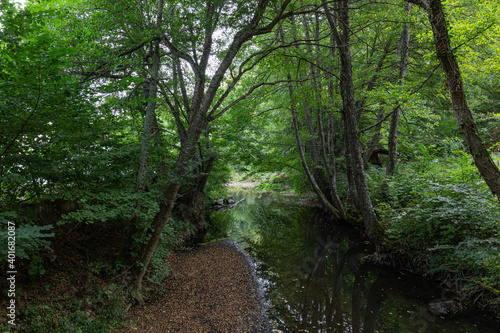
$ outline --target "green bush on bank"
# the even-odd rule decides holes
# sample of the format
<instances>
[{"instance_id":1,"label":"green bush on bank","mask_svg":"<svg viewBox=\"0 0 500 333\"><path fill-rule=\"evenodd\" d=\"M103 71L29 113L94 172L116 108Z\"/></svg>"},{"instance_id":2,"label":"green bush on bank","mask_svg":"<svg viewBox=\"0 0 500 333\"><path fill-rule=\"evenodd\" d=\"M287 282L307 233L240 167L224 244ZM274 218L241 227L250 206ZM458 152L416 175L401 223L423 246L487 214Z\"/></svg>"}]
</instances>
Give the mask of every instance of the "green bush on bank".
<instances>
[{"instance_id":1,"label":"green bush on bank","mask_svg":"<svg viewBox=\"0 0 500 333\"><path fill-rule=\"evenodd\" d=\"M44 304L44 301L34 302L20 310L16 324L16 330L19 332L35 333L42 332L64 333L69 332L101 333L112 332L113 329L124 325L125 311L125 295L123 291L120 291L117 285L112 284L102 289L96 290L94 294L88 296L83 299L77 299L72 296L66 296L55 299L51 304ZM4 323L0 325L1 332L9 330L8 324Z\"/></svg>"},{"instance_id":2,"label":"green bush on bank","mask_svg":"<svg viewBox=\"0 0 500 333\"><path fill-rule=\"evenodd\" d=\"M399 166L398 173L384 184L383 170L369 170L369 180L372 192L379 206L379 210L384 217L383 222L386 232L386 246L403 250L414 259L416 267L420 267L426 274L437 273L446 274L451 273L457 277L462 277L466 282L463 289L472 295L480 287L486 288L495 294L500 294L500 221L500 206L480 176L470 156L462 154L437 159L425 154L415 162Z\"/></svg>"}]
</instances>

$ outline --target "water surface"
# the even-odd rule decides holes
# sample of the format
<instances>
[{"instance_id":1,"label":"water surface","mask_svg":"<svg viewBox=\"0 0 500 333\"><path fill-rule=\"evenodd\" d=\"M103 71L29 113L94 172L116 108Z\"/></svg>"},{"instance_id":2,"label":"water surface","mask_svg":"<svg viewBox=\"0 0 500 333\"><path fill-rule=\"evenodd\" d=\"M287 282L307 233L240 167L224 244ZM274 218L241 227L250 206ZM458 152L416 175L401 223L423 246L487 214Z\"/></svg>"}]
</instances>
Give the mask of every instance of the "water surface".
<instances>
[{"instance_id":1,"label":"water surface","mask_svg":"<svg viewBox=\"0 0 500 333\"><path fill-rule=\"evenodd\" d=\"M267 194L257 194L246 190L232 193L236 201L246 198L233 209L222 213L213 213L210 238L228 237L234 240L256 259L258 275L270 307L269 316L277 329L283 332L464 332L479 333L500 332L500 323L478 315L467 317L462 316L446 318L432 313L428 304L433 301L453 299L453 293L432 282L407 272L381 268L363 262L363 257L372 252L371 248L360 240L356 231L349 227L336 225L315 208L299 205L298 198Z\"/></svg>"}]
</instances>

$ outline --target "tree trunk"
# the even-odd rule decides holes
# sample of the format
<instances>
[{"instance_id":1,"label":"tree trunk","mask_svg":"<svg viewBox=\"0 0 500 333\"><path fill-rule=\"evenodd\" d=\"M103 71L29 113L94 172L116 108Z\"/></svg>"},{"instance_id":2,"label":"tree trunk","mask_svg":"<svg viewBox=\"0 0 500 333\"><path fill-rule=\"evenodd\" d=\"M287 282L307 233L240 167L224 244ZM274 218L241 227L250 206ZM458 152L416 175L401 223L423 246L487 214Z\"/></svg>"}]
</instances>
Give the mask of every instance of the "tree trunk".
<instances>
[{"instance_id":1,"label":"tree trunk","mask_svg":"<svg viewBox=\"0 0 500 333\"><path fill-rule=\"evenodd\" d=\"M334 204L337 200L342 207L342 205L337 189L336 165L335 158L335 124L333 110L331 110L329 114L328 121L328 134L327 138L328 144L327 151L329 155L329 163L324 162L328 167L330 181L332 189L335 189L335 193L332 193L333 200ZM335 101L334 90L335 90L334 79L333 73L335 69L331 60L329 68L329 73L327 73L328 81L328 94L330 101ZM335 55L335 41L332 35L330 38L330 46L329 55L332 60ZM348 202L352 197L353 201L357 195L352 195L351 187L349 186L348 196L347 194ZM347 174L350 174L349 170L347 170Z\"/></svg>"},{"instance_id":2,"label":"tree trunk","mask_svg":"<svg viewBox=\"0 0 500 333\"><path fill-rule=\"evenodd\" d=\"M293 101L293 87L289 83L289 93L291 104L292 119L294 127L294 131L296 139L300 157L301 162L308 179L314 190L321 202L323 206L331 211L336 218L346 219L344 211L338 209L331 204L321 190L316 181L313 175L310 171L306 160L304 151L300 137L299 128L295 107ZM288 73L288 80L291 81L291 77Z\"/></svg>"},{"instance_id":3,"label":"tree trunk","mask_svg":"<svg viewBox=\"0 0 500 333\"><path fill-rule=\"evenodd\" d=\"M377 115L377 125L375 128L375 133L372 138L365 152L364 159L364 164L365 168L369 168L369 161L375 149L379 142L381 129L382 127L382 123L384 116L384 109L385 108L381 107Z\"/></svg>"},{"instance_id":4,"label":"tree trunk","mask_svg":"<svg viewBox=\"0 0 500 333\"><path fill-rule=\"evenodd\" d=\"M350 140L349 138L349 134L347 130L347 124L343 116L344 137L343 135L344 142L346 175L347 176L348 186L347 200L348 204L355 208L359 212L362 210L359 206L357 188L354 175L351 156L351 152L349 148L349 144Z\"/></svg>"},{"instance_id":5,"label":"tree trunk","mask_svg":"<svg viewBox=\"0 0 500 333\"><path fill-rule=\"evenodd\" d=\"M215 154L207 158L195 171L195 175L194 184L182 186L179 191L179 197L176 201L174 210L171 214L176 218L188 223L190 225L188 229L181 237L181 244L184 246L192 246L202 242L205 235L208 229L208 226L203 216L205 205L202 196L216 158Z\"/></svg>"},{"instance_id":6,"label":"tree trunk","mask_svg":"<svg viewBox=\"0 0 500 333\"><path fill-rule=\"evenodd\" d=\"M432 27L434 38L437 56L445 73L456 118L467 146L481 175L492 192L500 203L500 171L493 161L482 140L479 135L477 127L472 114L467 104L461 75L458 63L452 49L442 5L441 0L433 0L429 2L423 0L410 1L406 1L416 3L427 10L429 21Z\"/></svg>"},{"instance_id":7,"label":"tree trunk","mask_svg":"<svg viewBox=\"0 0 500 333\"><path fill-rule=\"evenodd\" d=\"M148 100L144 122L140 153L139 152L138 166L136 178L135 189L136 193L144 193L146 186L146 177L147 165L151 146L152 136L159 137L157 130L158 124L156 118L156 100L158 88L158 81L160 65L160 51L159 47L160 39L153 40L153 50L152 61L151 78L149 86L149 91L145 91L145 96ZM134 242L134 236L138 230L136 226L138 212L141 208L141 201L137 201L135 205L135 210L126 222L123 232L121 249L118 258L122 261L128 264L132 259L130 255Z\"/></svg>"},{"instance_id":8,"label":"tree trunk","mask_svg":"<svg viewBox=\"0 0 500 333\"><path fill-rule=\"evenodd\" d=\"M332 204L340 210L343 216L347 215L344 210L343 205L338 193L337 184L336 164L335 159L335 154L333 138L334 124L333 119L333 115L330 114L328 121L329 126L328 129L328 146L326 148L325 139L322 131L320 138L322 144L323 158L326 166L328 175L331 193L332 200Z\"/></svg>"},{"instance_id":9,"label":"tree trunk","mask_svg":"<svg viewBox=\"0 0 500 333\"><path fill-rule=\"evenodd\" d=\"M309 150L310 155L312 164L312 174L315 178L316 182L328 201L331 201L329 185L325 175L324 170L321 164L322 160L321 158L320 145L318 141L319 137L316 137L319 132L320 128L315 128L315 127L312 121L312 109L308 102L308 98L306 96L304 103L304 107L305 121L309 136L308 140ZM315 112L319 112L318 108ZM317 90L317 87L312 88Z\"/></svg>"},{"instance_id":10,"label":"tree trunk","mask_svg":"<svg viewBox=\"0 0 500 333\"><path fill-rule=\"evenodd\" d=\"M340 0L336 9L339 17L340 33L337 29L337 26L325 0L323 3L329 24L337 44L341 62L341 92L343 103L343 110L347 142L347 149L349 150L352 170L357 193L357 201L363 220L366 236L377 243L379 230L377 220L370 196L368 187L365 176L361 151L361 146L358 134L358 128L354 95L354 91L350 47L349 11L348 0Z\"/></svg>"},{"instance_id":11,"label":"tree trunk","mask_svg":"<svg viewBox=\"0 0 500 333\"><path fill-rule=\"evenodd\" d=\"M164 228L173 209L176 196L179 190L180 184L176 183L169 186L164 192L163 200L160 205L160 211L156 214L152 224L152 232L148 241L143 248L140 256L138 260L139 265L135 265L135 278L133 286L133 290L137 293L136 297L142 304L143 300L140 293L144 276L148 267Z\"/></svg>"},{"instance_id":12,"label":"tree trunk","mask_svg":"<svg viewBox=\"0 0 500 333\"><path fill-rule=\"evenodd\" d=\"M389 149L388 163L386 169L386 176L393 176L396 167L397 161L398 128L401 110L398 105L392 114L391 119L388 141L388 151ZM398 47L397 54L399 54L401 59L399 69L398 80L401 85L404 85L404 81L408 64L410 35L410 27L406 24L403 29ZM411 4L407 4L406 10L409 14L411 11Z\"/></svg>"}]
</instances>

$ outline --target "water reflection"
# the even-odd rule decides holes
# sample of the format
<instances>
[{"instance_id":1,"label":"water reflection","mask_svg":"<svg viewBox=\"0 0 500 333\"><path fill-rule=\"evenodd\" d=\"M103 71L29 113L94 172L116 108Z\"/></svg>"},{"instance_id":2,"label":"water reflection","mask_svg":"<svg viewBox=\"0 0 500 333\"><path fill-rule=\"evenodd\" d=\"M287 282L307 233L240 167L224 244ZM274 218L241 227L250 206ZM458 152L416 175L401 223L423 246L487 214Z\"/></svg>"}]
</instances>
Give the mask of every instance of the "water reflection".
<instances>
[{"instance_id":1,"label":"water reflection","mask_svg":"<svg viewBox=\"0 0 500 333\"><path fill-rule=\"evenodd\" d=\"M271 304L270 317L275 323L276 328L284 332L476 332L498 332L496 324L477 318L458 318L448 319L433 315L428 308L428 303L434 299L446 298L446 293L435 285L411 274L378 268L363 262L363 257L372 250L359 240L356 232L347 227L333 226L318 210L298 205L296 198L274 197L268 194L253 194L245 191L232 193L237 201L245 196L246 200L232 210L215 216L212 224L222 221L223 228L219 228L217 238L226 235L240 243L259 263L258 272L264 286L266 297Z\"/></svg>"}]
</instances>

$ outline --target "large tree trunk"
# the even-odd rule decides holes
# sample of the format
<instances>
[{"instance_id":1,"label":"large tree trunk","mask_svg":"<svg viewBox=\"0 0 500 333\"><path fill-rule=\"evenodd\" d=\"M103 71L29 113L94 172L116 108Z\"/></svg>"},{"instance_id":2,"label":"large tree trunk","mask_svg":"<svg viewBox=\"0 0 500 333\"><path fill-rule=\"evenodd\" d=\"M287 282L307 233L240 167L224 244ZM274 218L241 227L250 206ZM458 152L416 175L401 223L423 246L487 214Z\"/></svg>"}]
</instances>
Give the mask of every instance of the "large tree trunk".
<instances>
[{"instance_id":1,"label":"large tree trunk","mask_svg":"<svg viewBox=\"0 0 500 333\"><path fill-rule=\"evenodd\" d=\"M138 193L144 193L146 186L146 174L149 155L151 147L152 137L155 136L159 141L158 124L156 118L156 100L158 88L158 81L160 65L160 50L159 45L160 41L158 37L152 43L153 48L152 57L151 77L149 86L149 90L145 91L145 98L148 99L145 116L143 130L140 153L139 154L138 165L136 177L135 190ZM122 243L119 255L119 260L128 264L132 259L130 255L134 242L134 236L138 230L136 226L138 214L142 204L140 200L135 203L135 210L128 219L123 230L122 239ZM158 15L158 19L161 25L161 17Z\"/></svg>"},{"instance_id":2,"label":"large tree trunk","mask_svg":"<svg viewBox=\"0 0 500 333\"><path fill-rule=\"evenodd\" d=\"M397 161L398 128L401 110L398 105L392 114L391 119L388 141L388 151L389 149L388 163L386 169L386 176L393 176L396 167ZM404 81L406 74L408 64L410 35L410 28L407 23L403 28L397 52L400 56L400 62L398 80L401 85L404 85ZM409 14L411 11L411 4L407 4L406 10ZM395 69L395 64L393 64L393 69Z\"/></svg>"},{"instance_id":3,"label":"large tree trunk","mask_svg":"<svg viewBox=\"0 0 500 333\"><path fill-rule=\"evenodd\" d=\"M135 266L134 273L134 278L133 289L137 292L136 297L139 301L143 301L140 293L143 279L161 236L161 234L166 225L174 207L175 201L181 185L180 180L186 177L185 173L189 168L189 162L195 159L196 151L196 144L201 133L202 126L195 126L190 136L188 134L187 147L182 147L174 167L174 178L178 180L174 182L165 189L163 193L163 199L160 205L160 210L155 216L151 225L151 232L148 234L149 238L142 248L138 261L138 265Z\"/></svg>"},{"instance_id":4,"label":"large tree trunk","mask_svg":"<svg viewBox=\"0 0 500 333\"><path fill-rule=\"evenodd\" d=\"M169 218L174 206L175 199L179 190L180 184L176 183L171 185L165 190L163 200L160 205L160 211L156 214L151 226L152 232L148 241L143 248L138 261L139 265L135 266L133 289L137 292L136 298L140 301L143 302L140 292L142 285L142 281L146 272L159 240L162 232Z\"/></svg>"},{"instance_id":5,"label":"large tree trunk","mask_svg":"<svg viewBox=\"0 0 500 333\"><path fill-rule=\"evenodd\" d=\"M479 135L477 127L472 114L467 104L461 75L458 63L452 49L442 5L441 0L405 0L408 2L415 3L427 11L429 21L431 25L433 33L437 56L444 71L445 72L455 115L462 132L465 142L481 175L492 192L500 203L500 171L493 161L482 140Z\"/></svg>"},{"instance_id":6,"label":"large tree trunk","mask_svg":"<svg viewBox=\"0 0 500 333\"><path fill-rule=\"evenodd\" d=\"M357 193L357 201L363 220L366 236L374 241L378 243L378 234L379 230L376 215L371 200L368 187L365 176L361 151L361 146L358 134L358 128L356 110L355 104L350 45L349 10L348 0L340 0L336 9L339 19L340 33L337 29L337 25L330 11L326 1L323 1L326 15L337 44L341 62L341 92L343 103L343 109L346 135L352 170Z\"/></svg>"},{"instance_id":7,"label":"large tree trunk","mask_svg":"<svg viewBox=\"0 0 500 333\"><path fill-rule=\"evenodd\" d=\"M335 144L334 146L335 138L335 123L332 110L329 115L328 141L329 165L328 170L332 172L330 176L331 188L337 189L336 169L335 154ZM346 173L348 177L348 185L347 202L353 205L356 205L356 199L357 195L352 175L352 171L350 165L350 159L348 151L346 149ZM335 87L333 74L335 70L335 68L331 60L330 63L328 77L328 94L330 101L335 101L335 92L334 94ZM329 55L332 60L335 57L335 40L332 35L330 38L330 46ZM337 192L333 194L334 202L341 202ZM345 133L344 135L344 141L345 139Z\"/></svg>"},{"instance_id":8,"label":"large tree trunk","mask_svg":"<svg viewBox=\"0 0 500 333\"><path fill-rule=\"evenodd\" d=\"M325 167L328 181L328 187L330 192L328 197L334 206L338 208L344 216L346 215L342 203L338 194L334 144L333 139L333 118L332 111L328 114L323 105L324 104L319 104L317 112L317 130L322 161ZM323 101L323 88L315 73L312 80L317 90L317 101ZM320 21L318 12L315 12L315 35L314 39L317 41L320 39ZM327 130L328 136L325 140L325 131L323 123L324 116L328 116L328 128ZM322 57L319 44L317 43L315 50L318 61ZM311 46L308 51L312 54ZM311 71L314 70L311 63Z\"/></svg>"},{"instance_id":9,"label":"large tree trunk","mask_svg":"<svg viewBox=\"0 0 500 333\"><path fill-rule=\"evenodd\" d=\"M195 179L191 180L189 185L181 186L179 193L179 197L176 201L174 211L172 212L172 216L185 222L189 223L189 227L183 235L181 235L181 244L184 246L190 246L195 245L203 241L203 239L207 232L208 226L203 215L204 215L205 204L202 198L210 174L217 156L213 155L206 158L206 160L199 162L201 165L195 169Z\"/></svg>"}]
</instances>

